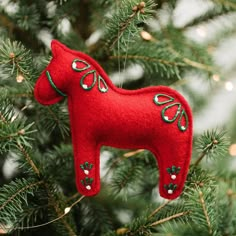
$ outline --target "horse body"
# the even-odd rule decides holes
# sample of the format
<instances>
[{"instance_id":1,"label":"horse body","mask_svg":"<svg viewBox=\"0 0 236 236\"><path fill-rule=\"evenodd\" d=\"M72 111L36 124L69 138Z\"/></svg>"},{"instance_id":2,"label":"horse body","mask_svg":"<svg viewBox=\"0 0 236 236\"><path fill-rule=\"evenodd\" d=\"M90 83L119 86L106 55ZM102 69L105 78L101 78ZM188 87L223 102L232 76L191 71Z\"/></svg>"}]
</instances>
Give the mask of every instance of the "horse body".
<instances>
[{"instance_id":1,"label":"horse body","mask_svg":"<svg viewBox=\"0 0 236 236\"><path fill-rule=\"evenodd\" d=\"M35 89L35 96L38 101L45 105L53 104L63 98L61 95L67 94L75 162L76 176L76 181L79 192L85 195L90 196L97 194L100 189L99 158L101 145L110 146L118 148L133 149L148 149L153 153L157 160L160 172L160 178L159 185L160 195L166 198L171 199L178 197L182 190L186 177L191 155L192 139L192 120L191 111L186 101L178 92L165 86L151 87L132 91L116 88L101 67L91 58L85 54L73 51L58 42L54 42L54 47L52 44L53 57L52 61L42 74L37 82ZM58 65L63 66L63 69L57 70ZM49 82L48 75L54 82Z\"/></svg>"}]
</instances>

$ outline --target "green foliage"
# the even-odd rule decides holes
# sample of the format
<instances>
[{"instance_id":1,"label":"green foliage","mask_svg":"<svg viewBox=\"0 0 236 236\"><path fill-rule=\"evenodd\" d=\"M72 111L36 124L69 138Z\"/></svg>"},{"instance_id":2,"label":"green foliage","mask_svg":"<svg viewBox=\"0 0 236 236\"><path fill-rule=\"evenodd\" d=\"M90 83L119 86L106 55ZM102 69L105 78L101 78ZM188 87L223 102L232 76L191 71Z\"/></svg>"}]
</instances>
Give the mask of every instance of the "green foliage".
<instances>
[{"instance_id":1,"label":"green foliage","mask_svg":"<svg viewBox=\"0 0 236 236\"><path fill-rule=\"evenodd\" d=\"M30 195L34 196L34 194L37 190L37 189L42 183L42 181L37 181L34 179L26 179L28 180L21 178L23 179L17 179L9 184L4 185L1 189L0 196L0 218L1 226L4 227L13 228L13 229L17 227L18 225L20 215L23 215L24 212L27 208L28 204L28 199ZM28 218L28 222L33 215L35 218L35 213L31 212L32 213L25 216Z\"/></svg>"},{"instance_id":2,"label":"green foliage","mask_svg":"<svg viewBox=\"0 0 236 236\"><path fill-rule=\"evenodd\" d=\"M144 42L140 40L136 40L133 44L132 42L130 47L123 50L117 51L115 55L109 58L116 62L118 58L119 59L125 60L129 63L138 64L142 65L143 68L145 68L145 73L150 74L154 74L157 72L162 77L170 78L175 77L180 79L180 71L185 67L186 67L185 63L181 60L179 56L169 52L170 51L163 50L164 46L167 46L163 43L156 44L152 44L149 42Z\"/></svg>"},{"instance_id":3,"label":"green foliage","mask_svg":"<svg viewBox=\"0 0 236 236\"><path fill-rule=\"evenodd\" d=\"M64 138L69 135L69 120L67 108L64 106L67 104L55 104L55 105L48 107L40 106L42 105L36 106L38 107L37 114L38 112L38 117L44 117L43 121L36 120L36 124L37 124L39 130L46 131L48 135L52 133L55 129L57 129L61 136ZM44 127L44 130L42 130L42 127Z\"/></svg>"},{"instance_id":4,"label":"green foliage","mask_svg":"<svg viewBox=\"0 0 236 236\"><path fill-rule=\"evenodd\" d=\"M16 75L21 74L29 77L32 75L30 74L31 70L32 56L30 53L30 51L25 48L21 43L15 41L11 42L8 38L8 40L2 41L0 47L0 52L1 50L0 56L0 60L1 64L5 65L5 69L6 67L8 68L12 75Z\"/></svg>"},{"instance_id":5,"label":"green foliage","mask_svg":"<svg viewBox=\"0 0 236 236\"><path fill-rule=\"evenodd\" d=\"M15 16L15 20L16 20L18 26L24 30L28 31L29 30L33 30L37 29L37 28L39 21L39 17L40 17L37 11L37 9L35 5L30 5L32 6L23 6L19 8L19 10Z\"/></svg>"},{"instance_id":6,"label":"green foliage","mask_svg":"<svg viewBox=\"0 0 236 236\"><path fill-rule=\"evenodd\" d=\"M110 216L110 213L108 209L106 209L106 206L95 200L91 201L92 200L86 200L81 204L81 208L80 209L82 214L80 218L80 222L81 226L80 233L81 236L101 234L101 235L110 230L113 228L113 224L112 220ZM94 227L89 227L92 225Z\"/></svg>"},{"instance_id":7,"label":"green foliage","mask_svg":"<svg viewBox=\"0 0 236 236\"><path fill-rule=\"evenodd\" d=\"M64 187L68 186L68 182L72 187L74 184L74 172L72 148L71 145L63 145L59 146L56 146L45 154L43 154L43 159L41 156L40 162L41 170L46 178L50 179L54 182L59 184L60 186L64 186Z\"/></svg>"},{"instance_id":8,"label":"green foliage","mask_svg":"<svg viewBox=\"0 0 236 236\"><path fill-rule=\"evenodd\" d=\"M140 22L144 23L151 18L154 11L155 3L151 0L144 1L145 3L144 13L138 10L132 10L138 5L136 0L132 0L128 1L121 1L117 7L118 11L114 13L109 17L106 31L104 35L104 39L106 40L106 48L111 51L113 48L117 48L117 43L119 48L126 47L127 44L134 41L137 37L140 30L137 26Z\"/></svg>"},{"instance_id":9,"label":"green foliage","mask_svg":"<svg viewBox=\"0 0 236 236\"><path fill-rule=\"evenodd\" d=\"M27 124L25 118L20 117L20 115L15 113L14 111L14 107L11 105L6 101L2 101L1 103L0 101L0 150L1 152L5 152L17 147L20 143L26 146L31 147L31 143L33 139L32 140L31 134L35 132L35 128L33 131L32 126L35 124L31 123Z\"/></svg>"},{"instance_id":10,"label":"green foliage","mask_svg":"<svg viewBox=\"0 0 236 236\"><path fill-rule=\"evenodd\" d=\"M133 163L129 161L123 160L119 166L114 170L114 172L112 180L112 191L116 196L120 191L124 191L132 190L132 186L136 188L138 183L141 179L140 177L141 177L143 166L139 165L135 165L133 161ZM123 193L124 197L126 194Z\"/></svg>"},{"instance_id":11,"label":"green foliage","mask_svg":"<svg viewBox=\"0 0 236 236\"><path fill-rule=\"evenodd\" d=\"M32 54L20 43L16 41L11 42L9 39L3 39L0 44L0 67L3 71L0 83L0 86L12 86L12 88L7 89L10 91L15 88L17 82L19 85L19 90L26 92L32 91L33 85L32 79L34 79L37 74L37 70L34 69L33 62Z\"/></svg>"},{"instance_id":12,"label":"green foliage","mask_svg":"<svg viewBox=\"0 0 236 236\"><path fill-rule=\"evenodd\" d=\"M224 157L228 150L229 142L229 140L226 135L225 131L219 131L215 130L209 131L209 130L205 132L204 133L197 141L196 145L198 149L199 150L211 158Z\"/></svg>"},{"instance_id":13,"label":"green foliage","mask_svg":"<svg viewBox=\"0 0 236 236\"><path fill-rule=\"evenodd\" d=\"M131 153L125 153L122 150L119 157L114 157L108 161L108 175L111 171L111 179L110 190L113 196L117 198L118 197L122 198L126 200L131 197L137 196L141 195L149 200L152 190L156 189L157 175L157 169L156 162L153 156L150 152L146 151L140 150L141 151L136 153L129 152Z\"/></svg>"}]
</instances>

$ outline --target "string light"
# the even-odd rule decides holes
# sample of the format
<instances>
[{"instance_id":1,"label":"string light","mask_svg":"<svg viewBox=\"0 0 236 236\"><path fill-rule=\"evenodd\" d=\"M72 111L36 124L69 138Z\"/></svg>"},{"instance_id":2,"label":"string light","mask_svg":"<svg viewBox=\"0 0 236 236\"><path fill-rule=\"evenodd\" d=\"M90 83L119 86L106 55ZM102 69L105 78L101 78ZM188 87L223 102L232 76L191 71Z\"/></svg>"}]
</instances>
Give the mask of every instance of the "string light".
<instances>
[{"instance_id":1,"label":"string light","mask_svg":"<svg viewBox=\"0 0 236 236\"><path fill-rule=\"evenodd\" d=\"M70 212L71 208L72 207L66 207L64 210L64 214L68 214Z\"/></svg>"},{"instance_id":2,"label":"string light","mask_svg":"<svg viewBox=\"0 0 236 236\"><path fill-rule=\"evenodd\" d=\"M0 234L7 234L9 232L5 230L4 231L5 227L4 226L0 226Z\"/></svg>"},{"instance_id":3,"label":"string light","mask_svg":"<svg viewBox=\"0 0 236 236\"><path fill-rule=\"evenodd\" d=\"M19 83L21 83L24 79L25 78L21 75L19 75L16 77L16 81Z\"/></svg>"},{"instance_id":4,"label":"string light","mask_svg":"<svg viewBox=\"0 0 236 236\"><path fill-rule=\"evenodd\" d=\"M147 41L151 41L153 38L151 34L146 31L142 30L140 33L141 37L145 40Z\"/></svg>"},{"instance_id":5,"label":"string light","mask_svg":"<svg viewBox=\"0 0 236 236\"><path fill-rule=\"evenodd\" d=\"M232 82L228 81L225 83L225 89L228 91L232 91L234 88L234 86Z\"/></svg>"},{"instance_id":6,"label":"string light","mask_svg":"<svg viewBox=\"0 0 236 236\"><path fill-rule=\"evenodd\" d=\"M73 203L68 207L67 206L64 210L64 213L57 218L54 219L50 221L43 224L35 225L36 226L21 227L13 228L15 229L19 229L21 230L26 229L30 229L42 227L50 224L59 220L69 213L74 206L82 200L85 196L83 196L85 195L81 196L78 200ZM6 229L8 228L3 228ZM10 229L9 227L8 229ZM1 235L1 231L0 232ZM1 230L1 227L0 229Z\"/></svg>"},{"instance_id":7,"label":"string light","mask_svg":"<svg viewBox=\"0 0 236 236\"><path fill-rule=\"evenodd\" d=\"M236 156L236 144L232 144L229 148L229 154L232 156Z\"/></svg>"},{"instance_id":8,"label":"string light","mask_svg":"<svg viewBox=\"0 0 236 236\"><path fill-rule=\"evenodd\" d=\"M220 76L218 74L214 74L212 77L213 80L217 82L220 81Z\"/></svg>"}]
</instances>

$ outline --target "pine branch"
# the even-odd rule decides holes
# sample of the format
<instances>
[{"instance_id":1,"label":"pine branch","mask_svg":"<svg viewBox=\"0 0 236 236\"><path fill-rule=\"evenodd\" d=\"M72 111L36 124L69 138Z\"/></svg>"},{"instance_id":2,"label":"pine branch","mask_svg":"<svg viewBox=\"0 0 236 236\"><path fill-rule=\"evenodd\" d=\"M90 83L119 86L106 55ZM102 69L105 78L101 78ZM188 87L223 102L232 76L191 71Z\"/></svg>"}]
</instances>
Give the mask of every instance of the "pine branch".
<instances>
[{"instance_id":1,"label":"pine branch","mask_svg":"<svg viewBox=\"0 0 236 236\"><path fill-rule=\"evenodd\" d=\"M186 212L181 212L165 218L157 221L150 224L149 227L158 226L156 225L162 224L168 221L184 216L190 213L190 211L184 211Z\"/></svg>"},{"instance_id":2,"label":"pine branch","mask_svg":"<svg viewBox=\"0 0 236 236\"><path fill-rule=\"evenodd\" d=\"M148 63L149 62L155 62L169 66L186 66L182 63L174 62L161 59L159 59L151 57L139 55L115 55L113 56L109 56L109 59L131 59L135 60L144 61Z\"/></svg>"},{"instance_id":3,"label":"pine branch","mask_svg":"<svg viewBox=\"0 0 236 236\"><path fill-rule=\"evenodd\" d=\"M191 195L194 195L196 188L197 185L200 189L205 188L203 189L208 188L209 191L215 191L216 184L216 180L215 176L213 176L207 171L199 167L200 166L191 165L190 168L187 179L185 187L184 192L182 195L182 196L185 200L185 196L188 200Z\"/></svg>"},{"instance_id":4,"label":"pine branch","mask_svg":"<svg viewBox=\"0 0 236 236\"><path fill-rule=\"evenodd\" d=\"M127 194L131 187L136 183L136 184L141 181L141 175L143 166L139 164L130 162L130 161L126 159L121 163L120 163L119 167L117 167L113 174L112 180L111 182L111 186L114 194L116 195L121 192L123 192Z\"/></svg>"},{"instance_id":5,"label":"pine branch","mask_svg":"<svg viewBox=\"0 0 236 236\"><path fill-rule=\"evenodd\" d=\"M20 83L24 83L31 92L33 87L31 80L32 77L34 77L36 70L32 65L33 65L33 59L29 50L28 50L20 43L16 41L11 42L10 40L3 40L0 45L0 65L2 65L4 70L9 74L15 76L17 82Z\"/></svg>"},{"instance_id":6,"label":"pine branch","mask_svg":"<svg viewBox=\"0 0 236 236\"><path fill-rule=\"evenodd\" d=\"M135 64L136 63L141 65L145 69L145 73L152 74L159 74L164 77L164 76L168 78L175 77L180 78L180 71L184 69L187 65L175 54L171 53L165 49L163 44L157 45L152 43L146 42L142 42L140 39L135 42L128 48L121 49L115 53L117 55L110 56L109 59L115 62L119 59L127 60L127 62Z\"/></svg>"},{"instance_id":7,"label":"pine branch","mask_svg":"<svg viewBox=\"0 0 236 236\"><path fill-rule=\"evenodd\" d=\"M76 234L74 230L71 226L67 221L65 218L61 218L62 215L64 215L64 209L62 210L59 205L59 203L55 197L51 190L50 192L50 188L48 184L49 183L44 182L44 185L47 192L49 198L49 202L53 207L53 208L56 213L57 217L57 219L58 217L64 226L66 230L67 228L68 235L73 236L77 235Z\"/></svg>"},{"instance_id":8,"label":"pine branch","mask_svg":"<svg viewBox=\"0 0 236 236\"><path fill-rule=\"evenodd\" d=\"M116 230L117 234L122 235L132 236L135 235L151 235L151 232L153 232L155 227L159 226L171 221L175 220L175 221L179 220L183 218L191 213L191 211L185 211L174 213L172 212L178 211L178 206L176 209L172 209L175 207L173 205L171 211L170 208L166 209L168 216L164 216L164 214L159 212L163 209L165 204L166 207L166 203L164 204L160 206L158 211L160 215L161 215L159 220L153 221L152 220L155 214L152 214L148 216L150 217L143 216L136 219L129 225L125 227L120 228ZM114 235L112 234L106 234L109 235Z\"/></svg>"},{"instance_id":9,"label":"pine branch","mask_svg":"<svg viewBox=\"0 0 236 236\"><path fill-rule=\"evenodd\" d=\"M0 133L0 144L1 150L2 152L10 150L11 147L17 147L18 143L22 143L27 146L31 147L30 141L33 139L29 136L33 133L37 131L36 130L32 130L34 123L26 124L26 120L23 116L23 118L19 117L19 115L15 114L14 108L13 106L8 104L8 101L0 101L0 128L1 126Z\"/></svg>"},{"instance_id":10,"label":"pine branch","mask_svg":"<svg viewBox=\"0 0 236 236\"><path fill-rule=\"evenodd\" d=\"M43 174L43 175L46 179L50 179L52 180L63 188L64 188L68 187L68 183L70 183L72 187L76 183L73 181L74 177L74 168L73 164L74 164L72 147L70 143L67 145L63 144L59 146L54 146L52 150L47 151L47 152L48 153L44 154L44 157L41 161L41 170Z\"/></svg>"},{"instance_id":11,"label":"pine branch","mask_svg":"<svg viewBox=\"0 0 236 236\"><path fill-rule=\"evenodd\" d=\"M52 193L49 184L45 180L45 179L37 165L27 150L25 146L31 147L30 143L27 141L32 139L28 135L32 133L31 128L32 124L24 126L24 120L20 117L15 118L14 108L4 103L3 104L0 109L1 111L1 116L0 125L2 123L1 130L0 135L1 140L0 145L6 150L13 146L15 148L21 153L23 163L27 163L29 165L36 176L43 181L43 186L44 186L49 198L50 205L52 205L55 212L58 217L63 214L64 210L62 210L56 198L58 193ZM70 236L75 235L75 233L73 229L66 219L61 219L62 224L67 230ZM4 131L7 135L2 134Z\"/></svg>"},{"instance_id":12,"label":"pine branch","mask_svg":"<svg viewBox=\"0 0 236 236\"><path fill-rule=\"evenodd\" d=\"M65 111L63 112L61 107L57 107L58 109L56 111L49 107L47 107L47 109L49 112L49 114L51 114L53 122L56 123L57 127L60 129L62 136L63 137L67 136L69 133L68 116L68 112L66 111L65 113ZM60 113L63 115L58 116L58 113Z\"/></svg>"},{"instance_id":13,"label":"pine branch","mask_svg":"<svg viewBox=\"0 0 236 236\"><path fill-rule=\"evenodd\" d=\"M36 30L39 26L40 14L39 16L38 10L35 4L30 4L32 5L22 5L14 16L13 19L17 22L17 26L21 29L25 31L34 30Z\"/></svg>"},{"instance_id":14,"label":"pine branch","mask_svg":"<svg viewBox=\"0 0 236 236\"><path fill-rule=\"evenodd\" d=\"M23 194L23 193L28 191L30 188L31 192L36 186L43 184L43 182L42 180L37 182L29 183L25 182L27 181L23 179L20 179L13 182L10 184L13 185L14 188L17 185L24 185L22 184L26 185L16 191L15 189L14 191L15 193L13 195L9 196L9 198L4 201L2 205L0 205L0 211L4 209L8 204L14 202L16 198L17 198ZM3 186L1 190L2 190L1 194L3 197L3 191L7 189L8 194L11 187L10 185L5 185L7 186Z\"/></svg>"},{"instance_id":15,"label":"pine branch","mask_svg":"<svg viewBox=\"0 0 236 236\"><path fill-rule=\"evenodd\" d=\"M191 67L207 71L212 72L216 72L215 68L214 68L211 66L207 65L197 62L191 60L187 58L183 58L183 60L186 64L191 66Z\"/></svg>"},{"instance_id":16,"label":"pine branch","mask_svg":"<svg viewBox=\"0 0 236 236\"><path fill-rule=\"evenodd\" d=\"M42 178L42 176L39 170L39 169L35 163L32 158L29 154L26 149L23 145L22 142L25 143L24 139L21 143L21 139L18 138L18 135L16 141L16 146L20 153L21 153L25 160L29 165L32 169L35 174L38 178ZM49 200L53 207L58 217L62 214L63 211L60 208L56 200L55 199L53 192L52 194L49 185L44 180L43 184L45 188L50 200ZM14 114L9 107L5 108L4 105L2 108L1 106L3 113L4 111L4 115L0 116L3 117L4 117L4 119L2 118L3 122L6 126L11 126L9 125L15 124L11 122L11 118ZM70 231L70 235L75 235L74 231L65 219L61 219L62 223L64 224L69 233ZM16 119L13 121L15 122L18 120ZM27 127L24 129L27 130ZM32 126L28 126L29 128ZM12 142L12 140L9 141Z\"/></svg>"},{"instance_id":17,"label":"pine branch","mask_svg":"<svg viewBox=\"0 0 236 236\"><path fill-rule=\"evenodd\" d=\"M146 4L144 3L146 2L142 2L136 5L132 8L133 13L129 16L127 20L121 24L120 23L120 28L119 28L117 37L114 40L110 47L111 50L120 38L124 32L128 27L133 20L136 16L139 13L144 14L145 10L144 9Z\"/></svg>"},{"instance_id":18,"label":"pine branch","mask_svg":"<svg viewBox=\"0 0 236 236\"><path fill-rule=\"evenodd\" d=\"M56 104L52 106L48 107L44 107L39 105L36 107L40 108L37 110L38 116L39 117L45 117L42 121L42 119L36 121L37 126L41 129L43 129L50 134L54 131L58 129L60 133L63 138L67 137L69 134L70 129L69 128L69 119L68 110L65 104L66 103L62 104Z\"/></svg>"},{"instance_id":19,"label":"pine branch","mask_svg":"<svg viewBox=\"0 0 236 236\"><path fill-rule=\"evenodd\" d=\"M30 165L37 176L40 177L40 173L39 170L30 156L24 147L19 143L17 143L17 146L19 150L25 158L29 165Z\"/></svg>"},{"instance_id":20,"label":"pine branch","mask_svg":"<svg viewBox=\"0 0 236 236\"><path fill-rule=\"evenodd\" d=\"M165 202L161 205L149 215L149 218L151 218L155 215L161 210L168 204L172 201L169 200Z\"/></svg>"},{"instance_id":21,"label":"pine branch","mask_svg":"<svg viewBox=\"0 0 236 236\"><path fill-rule=\"evenodd\" d=\"M196 141L197 149L201 150L202 152L198 158L194 165L197 166L205 156L213 158L216 157L220 157L225 155L228 150L229 141L226 135L226 132L224 131L213 130L211 131L207 131Z\"/></svg>"},{"instance_id":22,"label":"pine branch","mask_svg":"<svg viewBox=\"0 0 236 236\"><path fill-rule=\"evenodd\" d=\"M197 192L199 193L200 202L202 206L203 212L207 222L208 227L208 231L210 235L212 235L212 231L213 232L209 216L207 211L206 204L203 197L203 193L201 191Z\"/></svg>"},{"instance_id":23,"label":"pine branch","mask_svg":"<svg viewBox=\"0 0 236 236\"><path fill-rule=\"evenodd\" d=\"M109 59L114 61L121 60L125 60L143 65L144 69L150 73L154 73L158 72L162 75L166 75L168 79L172 76L180 77L179 73L185 69L192 67L192 68L204 71L209 72L215 73L216 69L211 66L191 59L186 57L183 52L177 52L168 40L165 40L161 42L157 40L154 36L148 33L151 38L145 42L136 40L136 42L132 43L132 47L121 49L117 51L116 55L109 56Z\"/></svg>"},{"instance_id":24,"label":"pine branch","mask_svg":"<svg viewBox=\"0 0 236 236\"><path fill-rule=\"evenodd\" d=\"M194 164L195 166L199 165L199 164L206 155L208 151L212 149L214 146L215 145L219 144L218 143L218 140L214 139L213 141L212 139L212 142L206 145L206 146L203 150L203 151L197 159L195 163Z\"/></svg>"},{"instance_id":25,"label":"pine branch","mask_svg":"<svg viewBox=\"0 0 236 236\"><path fill-rule=\"evenodd\" d=\"M137 154L140 154L146 150L142 149L137 149L139 150L131 151L127 152L122 155L119 157L114 159L110 165L104 177L105 180L109 174L119 163L128 158L132 157L136 157Z\"/></svg>"},{"instance_id":26,"label":"pine branch","mask_svg":"<svg viewBox=\"0 0 236 236\"><path fill-rule=\"evenodd\" d=\"M101 203L102 198L100 199L96 197L90 200L91 199L86 199L82 202L80 207L82 211L81 212L79 218L80 223L82 227L81 226L80 232L79 230L80 235L102 235L113 228L112 222L112 218L116 217L115 214L110 212L106 205L106 204Z\"/></svg>"},{"instance_id":27,"label":"pine branch","mask_svg":"<svg viewBox=\"0 0 236 236\"><path fill-rule=\"evenodd\" d=\"M165 43L165 49L167 50L178 58L181 59L182 62L191 67L202 70L208 72L214 72L217 70L214 67L209 65L209 61L213 64L212 60L207 52L206 48L202 47L194 42L189 40L184 34L184 31L176 28L174 27L172 22L170 21L166 26L162 25L161 21L158 21L159 25L160 25L161 31L157 32L155 32L154 36L150 34L151 38L151 41L157 43L162 43L157 39L161 38ZM181 44L185 46L182 48Z\"/></svg>"},{"instance_id":28,"label":"pine branch","mask_svg":"<svg viewBox=\"0 0 236 236\"><path fill-rule=\"evenodd\" d=\"M57 194L52 192L50 189L50 186L44 179L43 183L49 199L49 205L52 205L55 211L58 218L63 214L64 214L64 208L63 211L59 205L59 202L57 201L56 196ZM20 145L19 149L36 174L37 175L42 178L42 176L38 169L32 160L32 159L25 149L21 146ZM76 235L74 231L68 222L64 218L60 218L61 221L67 230L69 234L69 235L73 236Z\"/></svg>"},{"instance_id":29,"label":"pine branch","mask_svg":"<svg viewBox=\"0 0 236 236\"><path fill-rule=\"evenodd\" d=\"M191 220L193 225L197 225L200 221L203 229L207 230L210 235L212 235L217 231L219 226L217 222L217 214L218 212L215 207L217 202L217 193L216 182L214 178L209 176L207 172L195 167L191 170L189 174L192 179L191 183L187 182L183 196L185 200L184 204L186 209L191 209Z\"/></svg>"},{"instance_id":30,"label":"pine branch","mask_svg":"<svg viewBox=\"0 0 236 236\"><path fill-rule=\"evenodd\" d=\"M192 60L183 56L178 52L169 44L168 49L171 53L175 54L176 56L182 58L183 62L192 67L198 69L212 72L214 71L215 73L215 68L214 68L211 66L195 61Z\"/></svg>"},{"instance_id":31,"label":"pine branch","mask_svg":"<svg viewBox=\"0 0 236 236\"><path fill-rule=\"evenodd\" d=\"M7 184L2 187L1 186L0 197L0 220L1 224L8 226L9 225L11 229L13 229L17 227L21 218L20 214L28 207L28 196L31 195L35 195L39 187L39 186L43 184L42 180L38 181L34 179L30 178L28 179L17 179ZM28 216L29 220L30 216Z\"/></svg>"},{"instance_id":32,"label":"pine branch","mask_svg":"<svg viewBox=\"0 0 236 236\"><path fill-rule=\"evenodd\" d=\"M121 174L120 172L118 177L117 175L115 180L115 178L112 180L113 184L112 184L114 189L115 185L119 190L117 190L118 192L122 190L124 188L129 184L130 184L131 177L132 178L134 178L134 174L137 170L139 172L140 169L136 170L133 166L133 168L129 168L129 169L124 171L123 169ZM135 176L137 175L139 174L135 174Z\"/></svg>"},{"instance_id":33,"label":"pine branch","mask_svg":"<svg viewBox=\"0 0 236 236\"><path fill-rule=\"evenodd\" d=\"M119 8L119 11L114 14L113 15L113 16L109 21L107 25L107 29L104 38L106 40L105 47L109 49L109 50L113 49L118 42L121 42L121 44L126 40L127 36L128 35L132 37L133 38L139 34L137 34L140 30L137 26L138 21L139 22L144 22L148 19L152 17L153 11L154 13L153 8L155 7L155 3L151 0L141 1L141 2L137 4L137 1L133 0L128 0L130 1L122 1ZM118 26L117 24L118 21Z\"/></svg>"},{"instance_id":34,"label":"pine branch","mask_svg":"<svg viewBox=\"0 0 236 236\"><path fill-rule=\"evenodd\" d=\"M231 190L233 189L229 189L227 192L227 206L223 205L222 209L223 211L222 216L220 211L219 210L219 214L222 218L220 220L219 224L222 225L226 226L227 227L222 227L223 231L222 234L227 235L227 232L231 232L233 234L232 226L235 225L236 221L235 223L236 219L234 213L235 212L234 199L236 199L236 193Z\"/></svg>"}]
</instances>

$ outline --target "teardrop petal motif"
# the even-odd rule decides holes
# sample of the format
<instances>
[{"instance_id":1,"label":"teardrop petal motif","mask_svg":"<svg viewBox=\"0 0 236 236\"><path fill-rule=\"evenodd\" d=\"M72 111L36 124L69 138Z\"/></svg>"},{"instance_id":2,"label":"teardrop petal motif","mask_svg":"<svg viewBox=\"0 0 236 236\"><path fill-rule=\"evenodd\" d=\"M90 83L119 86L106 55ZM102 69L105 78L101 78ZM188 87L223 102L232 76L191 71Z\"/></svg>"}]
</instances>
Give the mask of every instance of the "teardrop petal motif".
<instances>
[{"instance_id":1,"label":"teardrop petal motif","mask_svg":"<svg viewBox=\"0 0 236 236\"><path fill-rule=\"evenodd\" d=\"M162 114L162 119L166 122L170 123L174 122L177 118L180 112L181 108L181 104L179 103L174 103L172 104L171 104L167 106L164 108L163 107ZM170 120L169 116L165 115L166 111L171 108L173 107L176 106L178 107L176 112L173 118L171 119Z\"/></svg>"},{"instance_id":2,"label":"teardrop petal motif","mask_svg":"<svg viewBox=\"0 0 236 236\"><path fill-rule=\"evenodd\" d=\"M168 95L164 94L156 94L154 97L154 103L158 105L161 105L174 101L174 98ZM160 100L159 97L167 98L167 100L162 101L158 101Z\"/></svg>"},{"instance_id":3,"label":"teardrop petal motif","mask_svg":"<svg viewBox=\"0 0 236 236\"><path fill-rule=\"evenodd\" d=\"M81 87L85 90L91 90L95 85L97 80L96 71L94 70L92 70L90 71L83 75L83 76L80 81L80 83ZM89 86L86 84L84 84L84 80L87 79L85 78L91 74L93 74L93 81L91 85Z\"/></svg>"},{"instance_id":4,"label":"teardrop petal motif","mask_svg":"<svg viewBox=\"0 0 236 236\"><path fill-rule=\"evenodd\" d=\"M98 88L100 92L104 93L108 91L108 86L103 78L99 75L98 78ZM104 87L101 86L102 84L103 86Z\"/></svg>"},{"instance_id":5,"label":"teardrop petal motif","mask_svg":"<svg viewBox=\"0 0 236 236\"><path fill-rule=\"evenodd\" d=\"M89 68L90 68L90 66L86 61L78 59L74 59L72 63L72 69L77 72L81 72ZM81 62L80 63L84 64L84 67L80 68L77 67L77 65L78 67L77 62Z\"/></svg>"},{"instance_id":6,"label":"teardrop petal motif","mask_svg":"<svg viewBox=\"0 0 236 236\"><path fill-rule=\"evenodd\" d=\"M181 114L178 120L178 126L179 130L184 131L186 131L188 127L188 123L189 123L187 114L186 114L185 110L182 110ZM182 125L181 123L182 119L185 119L185 125Z\"/></svg>"}]
</instances>

